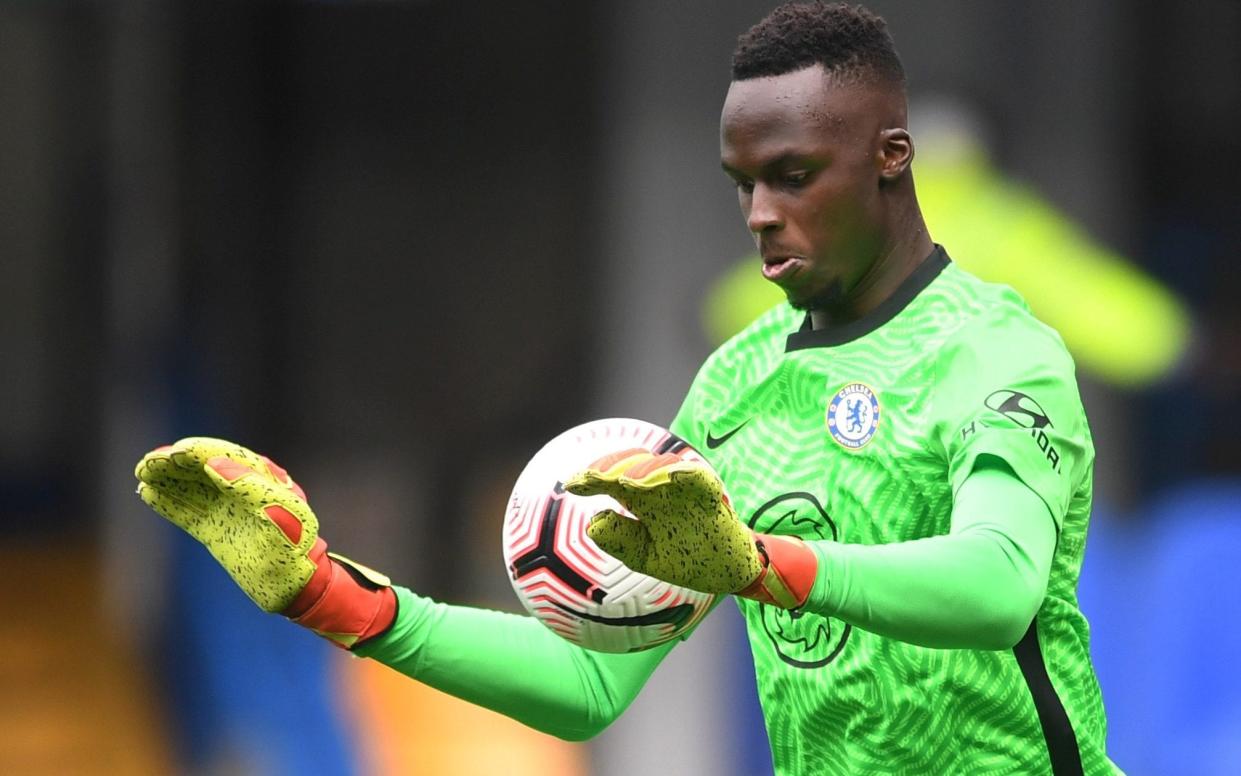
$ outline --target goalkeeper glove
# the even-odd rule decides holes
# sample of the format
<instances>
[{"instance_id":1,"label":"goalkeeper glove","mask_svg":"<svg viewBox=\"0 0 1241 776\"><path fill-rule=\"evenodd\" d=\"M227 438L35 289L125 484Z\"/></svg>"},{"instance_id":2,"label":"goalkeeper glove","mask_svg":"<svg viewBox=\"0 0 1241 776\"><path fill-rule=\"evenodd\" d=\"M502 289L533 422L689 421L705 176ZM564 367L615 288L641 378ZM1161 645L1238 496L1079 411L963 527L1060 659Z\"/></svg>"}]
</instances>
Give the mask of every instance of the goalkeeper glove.
<instances>
[{"instance_id":1,"label":"goalkeeper glove","mask_svg":"<svg viewBox=\"0 0 1241 776\"><path fill-rule=\"evenodd\" d=\"M396 616L396 598L386 577L327 550L327 544L318 535L318 522L300 486L278 464L239 445L216 439L194 436L150 452L137 463L138 495L153 509L203 544L249 597L265 611L278 612L346 649L386 631Z\"/></svg>"},{"instance_id":2,"label":"goalkeeper glove","mask_svg":"<svg viewBox=\"0 0 1241 776\"><path fill-rule=\"evenodd\" d=\"M708 593L732 593L786 609L801 607L809 594L817 571L817 556L798 538L756 534L739 521L716 474L704 464L669 453L658 455L636 448L607 455L565 482L565 490L580 496L605 494L614 498L638 519L631 519L612 510L599 511L588 527L588 535L604 550L634 570L677 585Z\"/></svg>"}]
</instances>

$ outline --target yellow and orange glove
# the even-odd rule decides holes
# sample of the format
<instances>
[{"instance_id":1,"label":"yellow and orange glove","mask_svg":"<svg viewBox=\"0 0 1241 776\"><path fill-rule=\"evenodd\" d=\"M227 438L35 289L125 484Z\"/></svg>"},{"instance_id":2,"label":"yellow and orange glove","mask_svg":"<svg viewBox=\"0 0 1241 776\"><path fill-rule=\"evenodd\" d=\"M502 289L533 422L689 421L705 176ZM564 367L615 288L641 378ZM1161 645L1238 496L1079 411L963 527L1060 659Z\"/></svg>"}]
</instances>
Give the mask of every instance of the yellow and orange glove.
<instances>
[{"instance_id":1,"label":"yellow and orange glove","mask_svg":"<svg viewBox=\"0 0 1241 776\"><path fill-rule=\"evenodd\" d=\"M798 538L756 534L738 520L718 477L707 465L669 453L657 455L637 447L603 457L565 482L565 490L583 496L605 494L617 500L636 520L608 509L596 514L587 530L595 544L634 570L676 585L708 593L731 593L787 609L799 608L809 595L817 570L817 556Z\"/></svg>"},{"instance_id":2,"label":"yellow and orange glove","mask_svg":"<svg viewBox=\"0 0 1241 776\"><path fill-rule=\"evenodd\" d=\"M386 630L395 618L397 600L387 577L331 552L318 534L318 522L300 486L279 466L268 458L232 442L204 437L191 437L151 451L135 467L139 497L153 509L203 544L249 597L265 611L278 612L347 649Z\"/></svg>"}]
</instances>

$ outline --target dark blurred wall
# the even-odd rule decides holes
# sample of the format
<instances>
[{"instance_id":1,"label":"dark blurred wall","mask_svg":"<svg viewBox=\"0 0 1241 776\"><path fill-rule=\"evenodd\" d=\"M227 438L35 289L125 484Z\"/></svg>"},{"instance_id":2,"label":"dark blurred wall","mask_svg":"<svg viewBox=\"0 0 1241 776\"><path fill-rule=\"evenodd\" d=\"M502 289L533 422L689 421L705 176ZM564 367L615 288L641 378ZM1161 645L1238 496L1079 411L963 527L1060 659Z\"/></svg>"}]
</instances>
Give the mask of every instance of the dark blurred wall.
<instances>
[{"instance_id":1,"label":"dark blurred wall","mask_svg":"<svg viewBox=\"0 0 1241 776\"><path fill-rule=\"evenodd\" d=\"M535 421L561 403L580 404L580 384L564 371L584 333L583 272L593 252L588 216L592 146L591 40L579 34L588 12L552 3L512 5L434 3L353 7L300 5L228 13L200 3L183 20L185 78L179 95L184 146L184 255L192 273L185 292L200 299L205 315L194 327L223 371L217 375L246 416L246 427L277 432L301 444L359 435L383 443L412 438L425 445ZM282 401L279 411L254 398L253 376Z\"/></svg>"},{"instance_id":2,"label":"dark blurred wall","mask_svg":"<svg viewBox=\"0 0 1241 776\"><path fill-rule=\"evenodd\" d=\"M102 386L102 299L98 292L106 272L104 244L108 212L104 184L105 103L104 14L93 4L0 4L0 534L64 535L91 524L91 456L85 453L101 415L97 398Z\"/></svg>"},{"instance_id":3,"label":"dark blurred wall","mask_svg":"<svg viewBox=\"0 0 1241 776\"><path fill-rule=\"evenodd\" d=\"M1241 475L1241 268L1237 253L1241 240L1241 197L1236 160L1241 158L1241 24L1241 3L1216 0L1197 1L1154 8L1141 16L1129 77L1141 94L1141 111L1130 125L1119 128L1136 136L1135 153L1126 160L1139 184L1129 193L1134 207L1142 214L1134 235L1144 259L1155 274L1184 296L1197 312L1198 336L1195 349L1177 378L1140 397L1135 421L1142 427L1140 467L1147 492L1157 492L1180 482Z\"/></svg>"}]
</instances>

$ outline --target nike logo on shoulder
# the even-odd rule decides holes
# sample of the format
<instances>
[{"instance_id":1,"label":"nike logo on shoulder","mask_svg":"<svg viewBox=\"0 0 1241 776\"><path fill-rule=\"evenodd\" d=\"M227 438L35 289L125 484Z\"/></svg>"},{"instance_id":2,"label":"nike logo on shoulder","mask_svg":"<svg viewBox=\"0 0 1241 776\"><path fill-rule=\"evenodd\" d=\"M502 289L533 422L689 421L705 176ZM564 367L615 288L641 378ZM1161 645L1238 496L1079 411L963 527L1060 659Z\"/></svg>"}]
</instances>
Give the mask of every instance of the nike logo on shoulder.
<instances>
[{"instance_id":1,"label":"nike logo on shoulder","mask_svg":"<svg viewBox=\"0 0 1241 776\"><path fill-rule=\"evenodd\" d=\"M748 424L749 418L731 430L718 437L713 436L709 430L706 439L706 446L710 449L715 449L721 446Z\"/></svg>"}]
</instances>

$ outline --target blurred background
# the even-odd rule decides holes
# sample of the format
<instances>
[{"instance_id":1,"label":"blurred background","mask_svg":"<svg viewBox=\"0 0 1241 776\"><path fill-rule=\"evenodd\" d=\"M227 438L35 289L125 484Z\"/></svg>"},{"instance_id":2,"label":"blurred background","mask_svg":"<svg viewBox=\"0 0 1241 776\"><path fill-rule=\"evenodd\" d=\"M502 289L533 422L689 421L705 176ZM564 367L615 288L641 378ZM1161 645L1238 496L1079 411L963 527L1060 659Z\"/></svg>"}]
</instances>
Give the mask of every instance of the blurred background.
<instances>
[{"instance_id":1,"label":"blurred background","mask_svg":"<svg viewBox=\"0 0 1241 776\"><path fill-rule=\"evenodd\" d=\"M504 502L523 461L556 432L592 417L628 415L668 423L704 355L775 297L762 285L732 189L718 168L718 117L735 37L773 7L771 2L208 2L8 0L0 5L0 698L0 773L219 774L709 774L752 776L771 772L744 635L734 608L727 604L667 660L627 715L591 744L564 744L335 651L280 619L259 614L201 550L146 509L133 494L132 464L149 448L191 433L229 437L274 456L305 485L334 547L437 599L515 610L498 542ZM1241 299L1241 197L1232 170L1241 151L1241 4L1229 1L1066 3L878 0L909 73L918 188L933 235L963 267L1017 287L1074 351L1098 450L1096 502L1081 591L1109 714L1111 754L1128 773L1241 773L1241 640L1235 556L1241 552Z\"/></svg>"}]
</instances>

